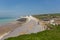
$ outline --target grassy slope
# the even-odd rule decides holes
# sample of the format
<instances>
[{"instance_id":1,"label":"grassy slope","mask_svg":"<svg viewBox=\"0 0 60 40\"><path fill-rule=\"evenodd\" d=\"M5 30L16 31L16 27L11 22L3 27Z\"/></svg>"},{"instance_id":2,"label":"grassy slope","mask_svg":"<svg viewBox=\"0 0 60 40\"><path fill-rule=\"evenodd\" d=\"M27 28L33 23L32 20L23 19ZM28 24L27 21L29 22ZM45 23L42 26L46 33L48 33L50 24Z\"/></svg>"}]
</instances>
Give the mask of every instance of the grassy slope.
<instances>
[{"instance_id":1,"label":"grassy slope","mask_svg":"<svg viewBox=\"0 0 60 40\"><path fill-rule=\"evenodd\" d=\"M53 26L53 30L46 30L42 32L35 33L23 35L15 37L12 37L4 40L60 40L60 26Z\"/></svg>"}]
</instances>

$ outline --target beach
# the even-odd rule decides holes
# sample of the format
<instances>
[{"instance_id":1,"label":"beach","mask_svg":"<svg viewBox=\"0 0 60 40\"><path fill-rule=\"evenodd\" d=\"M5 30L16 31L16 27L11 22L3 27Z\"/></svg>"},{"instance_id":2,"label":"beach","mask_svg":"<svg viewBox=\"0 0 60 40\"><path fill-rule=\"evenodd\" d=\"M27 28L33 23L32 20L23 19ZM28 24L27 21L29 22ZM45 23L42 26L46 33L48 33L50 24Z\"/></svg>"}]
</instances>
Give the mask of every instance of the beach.
<instances>
[{"instance_id":1,"label":"beach","mask_svg":"<svg viewBox=\"0 0 60 40\"><path fill-rule=\"evenodd\" d=\"M20 24L15 21L16 22L11 22L7 24L3 25L0 26L0 39L4 37L6 35L13 31L17 28L23 25L21 24Z\"/></svg>"},{"instance_id":2,"label":"beach","mask_svg":"<svg viewBox=\"0 0 60 40\"><path fill-rule=\"evenodd\" d=\"M26 23L25 21L17 21L18 19L13 19L13 20L12 19L11 20L3 20L4 22L2 22L3 24L1 24L1 22L0 22L0 40L5 36L14 31L16 28L20 27ZM1 20L0 20L1 21Z\"/></svg>"},{"instance_id":3,"label":"beach","mask_svg":"<svg viewBox=\"0 0 60 40\"><path fill-rule=\"evenodd\" d=\"M17 24L17 22L11 23L13 22L3 25L0 26L0 36L5 33L15 29L16 28L22 24Z\"/></svg>"},{"instance_id":4,"label":"beach","mask_svg":"<svg viewBox=\"0 0 60 40\"><path fill-rule=\"evenodd\" d=\"M17 21L11 22L7 24L2 26L3 27L0 27L1 28L0 31L0 40L4 40L5 38L18 36L20 35L27 34L35 33L46 30L42 24L41 26L41 22L37 21L39 20L31 16L28 17L24 17L28 19L25 23L24 21L25 19L22 21L20 18L19 21ZM24 22L22 24L19 22ZM38 24L38 22L39 22L39 23Z\"/></svg>"}]
</instances>

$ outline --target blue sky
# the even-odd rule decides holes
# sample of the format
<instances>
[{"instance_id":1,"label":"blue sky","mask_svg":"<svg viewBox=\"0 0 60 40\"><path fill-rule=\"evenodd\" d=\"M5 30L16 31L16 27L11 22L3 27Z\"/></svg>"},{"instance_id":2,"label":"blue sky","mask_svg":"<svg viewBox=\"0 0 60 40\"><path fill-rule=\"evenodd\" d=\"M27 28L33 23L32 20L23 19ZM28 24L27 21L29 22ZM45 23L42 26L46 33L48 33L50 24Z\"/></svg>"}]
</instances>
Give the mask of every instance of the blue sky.
<instances>
[{"instance_id":1,"label":"blue sky","mask_svg":"<svg viewBox=\"0 0 60 40\"><path fill-rule=\"evenodd\" d=\"M60 13L60 0L0 0L0 17L7 17L12 16L12 17L16 16L25 15L36 14L49 13Z\"/></svg>"}]
</instances>

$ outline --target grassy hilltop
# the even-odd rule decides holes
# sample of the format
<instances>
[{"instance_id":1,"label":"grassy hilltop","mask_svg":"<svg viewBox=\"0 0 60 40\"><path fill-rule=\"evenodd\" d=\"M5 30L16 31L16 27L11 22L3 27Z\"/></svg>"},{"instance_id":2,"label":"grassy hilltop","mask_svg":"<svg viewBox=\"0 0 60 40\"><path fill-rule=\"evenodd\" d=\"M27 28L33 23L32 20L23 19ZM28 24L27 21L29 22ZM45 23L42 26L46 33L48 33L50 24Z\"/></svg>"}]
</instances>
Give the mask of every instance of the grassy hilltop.
<instances>
[{"instance_id":1,"label":"grassy hilltop","mask_svg":"<svg viewBox=\"0 0 60 40\"><path fill-rule=\"evenodd\" d=\"M60 40L60 25L57 26L56 24L55 26L51 25L49 26L53 26L51 27L54 29L50 30L46 30L41 32L29 34L22 35L15 37L11 37L4 40ZM48 18L52 18L57 17L55 18L60 17L60 14L44 14L42 15L34 15L35 17L41 19L47 17Z\"/></svg>"},{"instance_id":2,"label":"grassy hilltop","mask_svg":"<svg viewBox=\"0 0 60 40\"><path fill-rule=\"evenodd\" d=\"M48 18L52 19L50 18L56 18L60 17L60 13L56 13L54 14L46 14L36 15L32 15L35 17L39 19Z\"/></svg>"}]
</instances>

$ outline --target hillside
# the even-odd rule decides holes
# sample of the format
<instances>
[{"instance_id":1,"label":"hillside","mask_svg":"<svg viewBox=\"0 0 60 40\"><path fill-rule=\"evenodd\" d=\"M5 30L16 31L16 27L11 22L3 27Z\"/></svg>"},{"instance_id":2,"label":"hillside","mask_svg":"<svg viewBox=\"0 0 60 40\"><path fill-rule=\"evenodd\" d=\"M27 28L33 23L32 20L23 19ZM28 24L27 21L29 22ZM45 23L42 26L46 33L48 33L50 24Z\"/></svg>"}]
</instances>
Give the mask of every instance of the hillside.
<instances>
[{"instance_id":1,"label":"hillside","mask_svg":"<svg viewBox=\"0 0 60 40\"><path fill-rule=\"evenodd\" d=\"M54 25L56 26L52 25L50 25L48 26L52 28L53 29L43 31L41 32L28 34L22 35L15 37L11 37L4 40L60 40L60 25ZM45 14L41 15L32 15L35 17L39 19L44 19L45 18L49 19L56 18L60 18L60 14Z\"/></svg>"}]
</instances>

